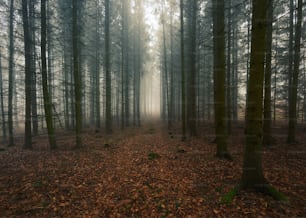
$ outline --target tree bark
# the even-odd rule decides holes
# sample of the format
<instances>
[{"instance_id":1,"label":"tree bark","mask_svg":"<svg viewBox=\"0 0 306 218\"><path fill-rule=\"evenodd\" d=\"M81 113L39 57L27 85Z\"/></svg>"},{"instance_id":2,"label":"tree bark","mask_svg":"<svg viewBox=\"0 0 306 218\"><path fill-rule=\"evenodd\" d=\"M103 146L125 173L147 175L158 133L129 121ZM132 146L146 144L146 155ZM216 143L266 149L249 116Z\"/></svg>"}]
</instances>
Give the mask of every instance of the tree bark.
<instances>
[{"instance_id":1,"label":"tree bark","mask_svg":"<svg viewBox=\"0 0 306 218\"><path fill-rule=\"evenodd\" d=\"M185 83L185 59L184 32L184 0L180 0L180 26L181 30L180 37L180 46L181 52L180 50L181 66L181 108L182 130L182 141L185 141L186 137L186 102Z\"/></svg>"},{"instance_id":2,"label":"tree bark","mask_svg":"<svg viewBox=\"0 0 306 218\"><path fill-rule=\"evenodd\" d=\"M213 37L214 57L214 96L215 118L215 130L217 147L217 151L216 156L221 158L232 159L227 149L227 140L226 117L226 103L225 92L226 94L225 86L226 82L225 61L225 45L224 22L224 0L217 0L213 2Z\"/></svg>"},{"instance_id":3,"label":"tree bark","mask_svg":"<svg viewBox=\"0 0 306 218\"><path fill-rule=\"evenodd\" d=\"M7 136L6 121L5 116L4 103L3 86L2 68L2 54L0 50L0 102L1 110L2 126L3 142L6 142L7 138Z\"/></svg>"},{"instance_id":4,"label":"tree bark","mask_svg":"<svg viewBox=\"0 0 306 218\"><path fill-rule=\"evenodd\" d=\"M46 47L47 42L46 39L46 0L41 0L41 52L42 70L42 74L43 96L44 102L45 118L47 126L49 143L51 149L56 149L56 144L54 127L53 122L52 104L48 88L48 81L47 68Z\"/></svg>"},{"instance_id":5,"label":"tree bark","mask_svg":"<svg viewBox=\"0 0 306 218\"><path fill-rule=\"evenodd\" d=\"M24 148L27 149L31 149L32 147L32 132L31 121L31 117L32 87L31 89L32 80L31 65L32 67L31 59L32 61L31 47L31 43L30 45L31 40L29 26L28 4L28 0L22 0L22 15L23 21L24 39L24 43L25 65L25 135Z\"/></svg>"},{"instance_id":6,"label":"tree bark","mask_svg":"<svg viewBox=\"0 0 306 218\"><path fill-rule=\"evenodd\" d=\"M8 124L9 142L9 146L13 146L14 144L13 124L13 82L15 81L14 68L14 0L10 0L10 8L9 27L9 81L8 100Z\"/></svg>"},{"instance_id":7,"label":"tree bark","mask_svg":"<svg viewBox=\"0 0 306 218\"><path fill-rule=\"evenodd\" d=\"M297 96L298 86L299 70L300 62L301 32L301 25L303 17L302 14L302 0L298 0L297 23L296 22L295 37L294 58L294 65L292 79L292 83L290 87L290 92L289 117L288 135L287 142L290 143L295 143L296 139L295 138L295 134L297 118Z\"/></svg>"},{"instance_id":8,"label":"tree bark","mask_svg":"<svg viewBox=\"0 0 306 218\"><path fill-rule=\"evenodd\" d=\"M252 27L251 50L250 64L251 62L248 88L247 90L248 96L246 108L246 128L245 132L246 136L246 142L244 154L242 184L243 188L261 188L267 185L267 182L263 175L261 154L262 146L262 121L263 99L263 91L264 71L266 40L266 32L267 24L266 26L267 14L267 1L263 0L253 0Z\"/></svg>"},{"instance_id":9,"label":"tree bark","mask_svg":"<svg viewBox=\"0 0 306 218\"><path fill-rule=\"evenodd\" d=\"M271 107L271 75L272 71L271 67L272 51L272 38L273 30L272 26L273 22L273 0L269 0L268 13L268 19L267 17L268 23L267 27L266 44L265 65L265 74L264 85L265 83L264 92L264 113L263 134L263 145L270 146L272 143L271 126L272 122Z\"/></svg>"},{"instance_id":10,"label":"tree bark","mask_svg":"<svg viewBox=\"0 0 306 218\"><path fill-rule=\"evenodd\" d=\"M111 90L112 90L110 66L110 2L109 0L105 0L105 77L106 97L106 120L105 124L106 132L109 134L113 133L112 132L112 105L112 99Z\"/></svg>"},{"instance_id":11,"label":"tree bark","mask_svg":"<svg viewBox=\"0 0 306 218\"><path fill-rule=\"evenodd\" d=\"M79 38L78 17L78 0L73 0L72 3L72 30L73 52L73 60L74 84L75 106L75 120L76 124L75 128L76 138L76 148L78 148L82 147L81 128L82 130L82 85L81 76L79 70L79 41L78 43Z\"/></svg>"}]
</instances>

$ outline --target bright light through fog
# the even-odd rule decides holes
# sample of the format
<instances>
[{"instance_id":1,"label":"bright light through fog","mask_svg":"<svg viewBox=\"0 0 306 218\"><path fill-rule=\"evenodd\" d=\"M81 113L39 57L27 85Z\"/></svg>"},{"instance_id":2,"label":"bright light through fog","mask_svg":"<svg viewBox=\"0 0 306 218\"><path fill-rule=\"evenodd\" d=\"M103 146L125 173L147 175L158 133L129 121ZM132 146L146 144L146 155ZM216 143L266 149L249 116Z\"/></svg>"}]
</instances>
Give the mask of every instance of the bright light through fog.
<instances>
[{"instance_id":1,"label":"bright light through fog","mask_svg":"<svg viewBox=\"0 0 306 218\"><path fill-rule=\"evenodd\" d=\"M159 67L158 42L159 20L160 16L159 14L158 5L157 1L145 0L143 3L145 18L145 22L147 25L147 29L149 36L148 46L149 46L148 50L150 58L150 60L147 64L145 68L145 73L142 82L145 93L143 97L144 102L144 107L143 109L145 113L154 116L159 116L160 112L160 76Z\"/></svg>"}]
</instances>

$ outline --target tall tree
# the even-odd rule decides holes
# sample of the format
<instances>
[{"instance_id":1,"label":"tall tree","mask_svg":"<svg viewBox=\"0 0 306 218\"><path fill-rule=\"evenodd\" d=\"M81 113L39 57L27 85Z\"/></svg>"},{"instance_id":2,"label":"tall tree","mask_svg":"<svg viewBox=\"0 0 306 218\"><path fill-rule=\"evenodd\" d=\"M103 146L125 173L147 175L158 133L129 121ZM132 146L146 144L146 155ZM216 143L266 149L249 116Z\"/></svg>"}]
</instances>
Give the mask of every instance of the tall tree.
<instances>
[{"instance_id":1,"label":"tall tree","mask_svg":"<svg viewBox=\"0 0 306 218\"><path fill-rule=\"evenodd\" d=\"M184 0L180 0L180 44L181 72L181 104L182 110L181 108L182 130L182 141L185 141L186 137L186 102L185 83L185 55L184 36Z\"/></svg>"},{"instance_id":2,"label":"tall tree","mask_svg":"<svg viewBox=\"0 0 306 218\"><path fill-rule=\"evenodd\" d=\"M243 168L242 177L240 183L221 200L228 202L242 189L250 189L270 195L277 200L287 200L287 198L268 183L263 174L261 153L262 147L262 132L263 130L262 125L263 95L264 70L265 60L267 18L268 2L265 0L253 0L252 9L252 25L250 67L250 71L248 89L247 88L248 95L246 107L246 124L245 135L246 139L245 144L243 160Z\"/></svg>"},{"instance_id":3,"label":"tall tree","mask_svg":"<svg viewBox=\"0 0 306 218\"><path fill-rule=\"evenodd\" d=\"M232 34L232 17L231 0L228 0L228 7L227 12L228 10L227 19L227 52L226 77L226 87L227 85L226 92L226 97L227 121L227 129L229 135L231 132L231 123L232 115L231 117L232 107L232 99L233 93L231 93L231 62L232 52L231 48Z\"/></svg>"},{"instance_id":4,"label":"tall tree","mask_svg":"<svg viewBox=\"0 0 306 218\"><path fill-rule=\"evenodd\" d=\"M272 120L271 107L271 75L272 71L271 66L272 53L272 49L273 19L273 0L269 0L267 23L266 45L265 64L265 70L264 85L265 83L264 90L264 113L263 134L263 145L270 146L272 142L271 129Z\"/></svg>"},{"instance_id":5,"label":"tall tree","mask_svg":"<svg viewBox=\"0 0 306 218\"><path fill-rule=\"evenodd\" d=\"M196 121L196 80L196 44L196 28L197 20L198 4L198 0L190 0L189 3L190 10L189 13L189 21L191 26L189 28L189 53L189 63L188 86L188 99L187 116L189 135L192 136L197 136Z\"/></svg>"},{"instance_id":6,"label":"tall tree","mask_svg":"<svg viewBox=\"0 0 306 218\"><path fill-rule=\"evenodd\" d=\"M31 149L32 147L32 138L31 117L31 110L32 90L31 86L32 82L32 74L31 70L32 62L31 64L32 59L31 48L31 39L29 27L29 20L28 9L29 5L27 0L22 0L22 15L23 23L24 39L24 43L25 65L25 137L24 148L27 149Z\"/></svg>"},{"instance_id":7,"label":"tall tree","mask_svg":"<svg viewBox=\"0 0 306 218\"><path fill-rule=\"evenodd\" d=\"M264 71L266 40L267 18L268 2L265 0L254 0L252 7L252 27L250 67L250 75L248 87L248 96L246 108L246 128L245 132L246 136L245 148L243 160L243 171L241 183L242 188L247 188L254 189L261 192L269 194L278 199L282 199L283 196L268 184L263 174L261 153L262 147L262 121L263 99L263 93Z\"/></svg>"},{"instance_id":8,"label":"tall tree","mask_svg":"<svg viewBox=\"0 0 306 218\"><path fill-rule=\"evenodd\" d=\"M72 29L73 51L73 64L74 80L74 84L75 106L75 116L76 124L75 128L76 136L76 147L79 148L82 146L82 140L81 136L82 122L82 84L81 77L79 69L79 40L78 9L79 11L78 4L78 0L73 0L72 3Z\"/></svg>"},{"instance_id":9,"label":"tall tree","mask_svg":"<svg viewBox=\"0 0 306 218\"><path fill-rule=\"evenodd\" d=\"M48 86L47 64L46 53L46 43L47 45L46 36L46 23L47 25L46 18L46 0L41 0L41 54L42 74L43 96L44 102L45 118L47 126L49 142L51 149L55 149L56 147L55 133L54 128L53 121L52 104L49 93Z\"/></svg>"},{"instance_id":10,"label":"tall tree","mask_svg":"<svg viewBox=\"0 0 306 218\"><path fill-rule=\"evenodd\" d=\"M3 80L2 73L2 54L0 50L0 105L2 124L2 130L3 138L3 142L6 142L7 138L6 121L5 117L4 102Z\"/></svg>"},{"instance_id":11,"label":"tall tree","mask_svg":"<svg viewBox=\"0 0 306 218\"><path fill-rule=\"evenodd\" d=\"M29 24L30 40L31 68L31 78L32 76L31 82L32 80L31 88L32 92L31 107L32 127L33 128L32 133L35 136L39 135L38 134L38 119L37 102L37 98L36 69L36 47L35 32L36 34L35 19L36 14L35 7L35 0L28 0L29 8Z\"/></svg>"},{"instance_id":12,"label":"tall tree","mask_svg":"<svg viewBox=\"0 0 306 218\"><path fill-rule=\"evenodd\" d=\"M106 131L108 134L112 133L112 95L111 90L112 90L111 85L111 81L110 60L110 0L105 0L105 77L106 97L106 115L105 119L106 119L105 125Z\"/></svg>"},{"instance_id":13,"label":"tall tree","mask_svg":"<svg viewBox=\"0 0 306 218\"><path fill-rule=\"evenodd\" d=\"M287 142L290 143L294 143L295 141L295 134L297 118L297 98L298 84L299 72L300 62L301 32L301 26L303 17L302 12L302 0L298 0L297 13L297 21L295 31L295 36L294 57L294 63L292 79L290 88L289 115L289 120L288 135Z\"/></svg>"},{"instance_id":14,"label":"tall tree","mask_svg":"<svg viewBox=\"0 0 306 218\"><path fill-rule=\"evenodd\" d=\"M9 146L13 146L14 145L13 126L13 86L14 86L13 82L15 81L14 70L14 21L14 0L10 0L10 6L9 25L9 76L8 105L8 121L9 141Z\"/></svg>"},{"instance_id":15,"label":"tall tree","mask_svg":"<svg viewBox=\"0 0 306 218\"><path fill-rule=\"evenodd\" d=\"M232 159L227 149L227 140L226 117L226 109L225 86L226 82L225 71L225 45L224 22L224 0L217 0L213 2L213 33L214 37L213 41L214 53L214 87L215 121L215 130L217 147L217 151L216 156L220 158Z\"/></svg>"}]
</instances>

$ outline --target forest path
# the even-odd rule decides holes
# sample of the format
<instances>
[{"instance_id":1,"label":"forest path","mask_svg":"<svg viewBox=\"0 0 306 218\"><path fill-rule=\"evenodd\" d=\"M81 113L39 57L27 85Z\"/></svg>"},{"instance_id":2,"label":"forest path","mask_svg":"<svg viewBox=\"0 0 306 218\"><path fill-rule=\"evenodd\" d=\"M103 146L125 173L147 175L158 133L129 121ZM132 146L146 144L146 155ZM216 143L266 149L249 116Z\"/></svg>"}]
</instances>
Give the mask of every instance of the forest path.
<instances>
[{"instance_id":1,"label":"forest path","mask_svg":"<svg viewBox=\"0 0 306 218\"><path fill-rule=\"evenodd\" d=\"M16 147L0 152L0 217L134 217L201 217L243 217L247 216L262 217L303 217L306 210L304 203L306 194L305 179L304 175L306 162L304 155L305 145L297 145L293 147L279 146L265 149L264 156L265 173L269 181L276 187L289 196L291 203L287 205L275 201L269 197L254 193L242 192L237 196L232 205L223 205L219 203L222 195L232 188L239 180L241 176L242 156L242 145L239 140L229 147L235 161L231 162L216 159L213 155L215 151L215 145L208 143L207 138L203 137L189 139L185 142L180 142L180 135L175 135L176 130L170 133L164 126L158 123L145 124L140 128L127 128L123 131L115 131L111 137L90 130L83 135L83 140L86 147L80 150L71 150L62 146L73 145L74 137L68 135L57 137L60 148L57 152L39 148L44 148L46 141L44 137L35 139L35 151L27 151ZM202 130L207 135L210 130Z\"/></svg>"}]
</instances>

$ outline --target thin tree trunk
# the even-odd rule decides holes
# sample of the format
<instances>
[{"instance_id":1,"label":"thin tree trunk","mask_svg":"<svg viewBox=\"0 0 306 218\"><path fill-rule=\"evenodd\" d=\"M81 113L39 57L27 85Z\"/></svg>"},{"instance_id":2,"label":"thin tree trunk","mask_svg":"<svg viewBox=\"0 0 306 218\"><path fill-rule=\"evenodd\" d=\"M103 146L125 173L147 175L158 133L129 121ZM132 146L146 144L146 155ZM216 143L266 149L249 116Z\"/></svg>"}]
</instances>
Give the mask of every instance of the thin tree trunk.
<instances>
[{"instance_id":1,"label":"thin tree trunk","mask_svg":"<svg viewBox=\"0 0 306 218\"><path fill-rule=\"evenodd\" d=\"M73 0L72 5L72 29L73 51L73 60L74 84L75 106L75 120L76 124L75 128L76 138L76 148L78 148L82 147L82 140L81 136L82 122L82 84L81 77L79 69L79 38L78 17L78 0Z\"/></svg>"},{"instance_id":2,"label":"thin tree trunk","mask_svg":"<svg viewBox=\"0 0 306 218\"><path fill-rule=\"evenodd\" d=\"M190 40L190 70L188 84L188 125L189 135L191 136L195 136L197 135L196 124L196 75L196 26L197 16L198 4L197 0L192 0L190 4L191 4L191 11L190 24L191 24L190 28L190 32L189 36L191 37Z\"/></svg>"},{"instance_id":3,"label":"thin tree trunk","mask_svg":"<svg viewBox=\"0 0 306 218\"><path fill-rule=\"evenodd\" d=\"M227 64L226 71L227 69L226 78L227 76L226 83L227 87L226 91L226 95L227 99L226 98L227 105L226 110L227 108L227 131L229 135L231 132L232 106L231 102L233 94L231 91L231 52L232 54L231 47L232 36L231 33L232 26L231 11L231 0L228 0L228 12L227 19L228 23L227 28Z\"/></svg>"},{"instance_id":4,"label":"thin tree trunk","mask_svg":"<svg viewBox=\"0 0 306 218\"><path fill-rule=\"evenodd\" d=\"M162 17L162 25L163 43L163 60L164 70L163 70L165 77L163 81L164 81L166 92L166 102L165 100L167 111L167 115L168 127L169 129L171 125L170 116L171 116L170 113L171 113L170 109L169 92L168 72L168 67L167 52L166 41L165 24L164 6L165 2L163 0Z\"/></svg>"},{"instance_id":5,"label":"thin tree trunk","mask_svg":"<svg viewBox=\"0 0 306 218\"><path fill-rule=\"evenodd\" d=\"M214 93L215 115L215 130L217 147L217 151L216 156L221 158L232 159L227 149L227 140L226 117L226 103L225 92L226 94L225 86L226 82L225 63L225 45L224 22L224 0L213 1L213 32L214 38L213 42L214 46Z\"/></svg>"},{"instance_id":6,"label":"thin tree trunk","mask_svg":"<svg viewBox=\"0 0 306 218\"><path fill-rule=\"evenodd\" d=\"M302 14L302 0L298 0L298 5L297 20L295 32L295 37L294 58L294 65L292 79L292 83L290 87L290 94L289 117L288 135L287 142L289 143L293 143L297 140L295 138L295 134L297 119L297 100L298 82L299 74L300 58L301 36L301 25L303 17Z\"/></svg>"},{"instance_id":7,"label":"thin tree trunk","mask_svg":"<svg viewBox=\"0 0 306 218\"><path fill-rule=\"evenodd\" d=\"M31 86L32 92L32 117L33 131L33 135L36 136L38 135L38 123L37 104L37 95L36 72L36 49L35 30L35 3L33 0L29 0L29 28L30 34L31 40L30 38L31 48L31 52L30 50L31 56L31 66L32 82Z\"/></svg>"},{"instance_id":8,"label":"thin tree trunk","mask_svg":"<svg viewBox=\"0 0 306 218\"><path fill-rule=\"evenodd\" d=\"M180 46L181 52L180 50L181 60L181 104L182 128L182 141L185 141L186 139L186 102L185 83L185 59L184 32L184 0L180 0L180 26L181 30L180 39Z\"/></svg>"},{"instance_id":9,"label":"thin tree trunk","mask_svg":"<svg viewBox=\"0 0 306 218\"><path fill-rule=\"evenodd\" d=\"M294 30L294 23L293 25L294 19L294 0L290 0L289 11L290 9L289 26L289 45L288 70L288 117L290 117L290 111L291 101L292 93L291 95L292 87L293 67L293 60L294 44L293 46L294 36L293 34Z\"/></svg>"},{"instance_id":10,"label":"thin tree trunk","mask_svg":"<svg viewBox=\"0 0 306 218\"><path fill-rule=\"evenodd\" d=\"M14 64L14 0L10 0L10 8L9 27L9 81L8 100L8 124L9 142L9 146L13 146L14 144L13 122L13 86L14 88L13 82L15 81Z\"/></svg>"},{"instance_id":11,"label":"thin tree trunk","mask_svg":"<svg viewBox=\"0 0 306 218\"><path fill-rule=\"evenodd\" d=\"M3 142L6 142L7 138L6 121L5 117L4 102L3 89L3 85L2 68L2 54L0 50L0 102L1 110L2 126Z\"/></svg>"},{"instance_id":12,"label":"thin tree trunk","mask_svg":"<svg viewBox=\"0 0 306 218\"><path fill-rule=\"evenodd\" d=\"M31 113L32 87L31 89L32 80L31 65L32 67L31 59L32 61L31 47L31 43L30 45L31 40L29 28L29 24L28 5L28 1L26 0L22 0L22 9L23 21L24 39L24 43L25 65L25 117L25 137L24 148L27 149L31 149L32 147L32 138L31 117Z\"/></svg>"},{"instance_id":13,"label":"thin tree trunk","mask_svg":"<svg viewBox=\"0 0 306 218\"><path fill-rule=\"evenodd\" d=\"M270 0L269 3L268 16L267 18L268 22L266 40L266 44L265 65L265 77L264 81L265 85L264 90L264 114L263 133L263 145L270 146L272 142L271 127L272 122L271 109L271 70L272 48L272 37L273 31L272 27L273 19L273 0Z\"/></svg>"},{"instance_id":14,"label":"thin tree trunk","mask_svg":"<svg viewBox=\"0 0 306 218\"><path fill-rule=\"evenodd\" d=\"M112 132L112 97L111 93L112 87L111 82L110 61L110 0L105 0L105 77L106 97L106 120L105 124L106 132L109 134L113 133Z\"/></svg>"},{"instance_id":15,"label":"thin tree trunk","mask_svg":"<svg viewBox=\"0 0 306 218\"><path fill-rule=\"evenodd\" d=\"M47 64L46 55L46 43L47 45L46 36L46 0L41 0L41 53L42 71L42 75L43 95L44 103L45 117L47 126L49 143L51 149L56 149L56 144L54 127L53 122L52 104L49 93L48 86Z\"/></svg>"}]
</instances>

